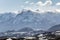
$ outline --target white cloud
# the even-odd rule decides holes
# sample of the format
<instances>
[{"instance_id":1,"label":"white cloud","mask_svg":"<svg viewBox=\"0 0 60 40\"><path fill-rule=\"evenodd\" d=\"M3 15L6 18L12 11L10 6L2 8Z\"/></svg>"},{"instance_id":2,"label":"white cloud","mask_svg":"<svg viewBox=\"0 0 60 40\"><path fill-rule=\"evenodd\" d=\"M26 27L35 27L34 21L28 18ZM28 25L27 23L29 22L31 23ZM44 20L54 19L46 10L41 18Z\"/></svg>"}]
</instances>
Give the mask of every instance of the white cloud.
<instances>
[{"instance_id":1,"label":"white cloud","mask_svg":"<svg viewBox=\"0 0 60 40\"><path fill-rule=\"evenodd\" d=\"M55 9L57 10L55 11L60 13L60 9Z\"/></svg>"},{"instance_id":2,"label":"white cloud","mask_svg":"<svg viewBox=\"0 0 60 40\"><path fill-rule=\"evenodd\" d=\"M28 2L30 1L25 1L26 4L30 3Z\"/></svg>"},{"instance_id":3,"label":"white cloud","mask_svg":"<svg viewBox=\"0 0 60 40\"><path fill-rule=\"evenodd\" d=\"M36 4L39 6L48 6L52 5L52 1L51 0L47 0L44 4L42 1L37 2Z\"/></svg>"},{"instance_id":4,"label":"white cloud","mask_svg":"<svg viewBox=\"0 0 60 40\"><path fill-rule=\"evenodd\" d=\"M43 3L40 1L36 3L36 5L41 6L43 6Z\"/></svg>"},{"instance_id":5,"label":"white cloud","mask_svg":"<svg viewBox=\"0 0 60 40\"><path fill-rule=\"evenodd\" d=\"M52 5L52 1L50 0L47 1L43 4L46 6L51 6Z\"/></svg>"},{"instance_id":6,"label":"white cloud","mask_svg":"<svg viewBox=\"0 0 60 40\"><path fill-rule=\"evenodd\" d=\"M49 12L53 11L53 12L55 11L53 6L52 6L52 1L51 0L47 0L44 4L42 1L40 1L35 4L37 5L37 9L39 9L40 12L43 12L43 13L49 11ZM54 11L53 11L54 10Z\"/></svg>"},{"instance_id":7,"label":"white cloud","mask_svg":"<svg viewBox=\"0 0 60 40\"><path fill-rule=\"evenodd\" d=\"M36 4L33 2L25 1L25 3L31 5Z\"/></svg>"},{"instance_id":8,"label":"white cloud","mask_svg":"<svg viewBox=\"0 0 60 40\"><path fill-rule=\"evenodd\" d=\"M55 4L57 5L58 7L60 4L60 2Z\"/></svg>"},{"instance_id":9,"label":"white cloud","mask_svg":"<svg viewBox=\"0 0 60 40\"><path fill-rule=\"evenodd\" d=\"M44 13L44 12L60 12L60 9L59 9L60 7L58 5L60 5L60 3L56 3L56 5L53 5L53 3L52 0L46 0L46 2L39 1L35 3L34 2L29 2L29 5L31 5L31 7L28 8L26 7L26 9L33 10L33 11L39 10L37 12L40 12L41 13L41 12ZM26 3L28 3L27 1ZM33 6L34 5L34 6ZM52 5L53 5L53 6ZM59 7L59 8L58 7Z\"/></svg>"}]
</instances>

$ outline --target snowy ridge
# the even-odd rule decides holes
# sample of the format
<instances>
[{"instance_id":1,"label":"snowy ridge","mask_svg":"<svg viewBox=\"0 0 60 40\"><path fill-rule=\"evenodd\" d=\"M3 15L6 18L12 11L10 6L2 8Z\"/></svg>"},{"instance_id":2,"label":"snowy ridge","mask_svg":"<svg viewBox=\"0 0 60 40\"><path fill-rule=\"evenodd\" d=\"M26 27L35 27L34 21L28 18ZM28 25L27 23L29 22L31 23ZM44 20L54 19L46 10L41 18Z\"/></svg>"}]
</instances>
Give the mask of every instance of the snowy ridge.
<instances>
[{"instance_id":1,"label":"snowy ridge","mask_svg":"<svg viewBox=\"0 0 60 40\"><path fill-rule=\"evenodd\" d=\"M23 11L17 14L11 13L13 12L8 13L0 14L0 23L1 29L0 30L5 31L11 29L9 30L15 29L15 30L26 27L30 27L36 29L41 29L46 30L52 26L58 24L60 24L60 13L51 12L47 12L43 14L44 13L39 13L29 10L23 10ZM59 19L59 20L58 21L58 19Z\"/></svg>"}]
</instances>

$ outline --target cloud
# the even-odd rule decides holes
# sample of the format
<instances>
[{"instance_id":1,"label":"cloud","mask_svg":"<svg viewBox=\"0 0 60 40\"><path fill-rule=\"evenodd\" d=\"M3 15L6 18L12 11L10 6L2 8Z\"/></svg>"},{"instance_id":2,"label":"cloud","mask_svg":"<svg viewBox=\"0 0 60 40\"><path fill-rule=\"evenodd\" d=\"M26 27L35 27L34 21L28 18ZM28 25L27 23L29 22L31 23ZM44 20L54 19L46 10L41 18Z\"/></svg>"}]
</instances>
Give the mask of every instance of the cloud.
<instances>
[{"instance_id":1,"label":"cloud","mask_svg":"<svg viewBox=\"0 0 60 40\"><path fill-rule=\"evenodd\" d=\"M57 10L55 11L60 13L60 9L55 9Z\"/></svg>"},{"instance_id":2,"label":"cloud","mask_svg":"<svg viewBox=\"0 0 60 40\"><path fill-rule=\"evenodd\" d=\"M54 6L52 0L46 0L46 2L39 1L35 3L33 2L28 2L30 3L28 4L32 6L28 8L26 6L26 9L35 10L33 11L38 10L38 12L43 12L41 13L48 12L60 12L60 11L59 7L60 8L58 5L60 5L60 1L59 3L55 3L57 4L55 5ZM27 1L26 3L28 3ZM33 5L34 5L34 6L33 7Z\"/></svg>"},{"instance_id":3,"label":"cloud","mask_svg":"<svg viewBox=\"0 0 60 40\"><path fill-rule=\"evenodd\" d=\"M60 2L55 4L58 6L60 6Z\"/></svg>"},{"instance_id":4,"label":"cloud","mask_svg":"<svg viewBox=\"0 0 60 40\"><path fill-rule=\"evenodd\" d=\"M31 5L36 4L33 2L25 1L25 3Z\"/></svg>"},{"instance_id":5,"label":"cloud","mask_svg":"<svg viewBox=\"0 0 60 40\"><path fill-rule=\"evenodd\" d=\"M46 6L51 6L52 5L52 1L50 0L47 1L43 4Z\"/></svg>"},{"instance_id":6,"label":"cloud","mask_svg":"<svg viewBox=\"0 0 60 40\"><path fill-rule=\"evenodd\" d=\"M52 1L51 0L47 0L44 4L42 1L37 2L36 4L39 6L48 6L52 5Z\"/></svg>"},{"instance_id":7,"label":"cloud","mask_svg":"<svg viewBox=\"0 0 60 40\"><path fill-rule=\"evenodd\" d=\"M25 1L26 4L30 3L28 2L30 1Z\"/></svg>"},{"instance_id":8,"label":"cloud","mask_svg":"<svg viewBox=\"0 0 60 40\"><path fill-rule=\"evenodd\" d=\"M56 8L51 5L53 4L51 0L47 0L47 1L43 3L44 2L40 1L36 3L37 7L38 10L39 8L39 12L43 12L43 13L48 11L51 12L51 11L54 12L55 10L54 9Z\"/></svg>"},{"instance_id":9,"label":"cloud","mask_svg":"<svg viewBox=\"0 0 60 40\"><path fill-rule=\"evenodd\" d=\"M44 6L42 2L40 1L35 4L39 6Z\"/></svg>"}]
</instances>

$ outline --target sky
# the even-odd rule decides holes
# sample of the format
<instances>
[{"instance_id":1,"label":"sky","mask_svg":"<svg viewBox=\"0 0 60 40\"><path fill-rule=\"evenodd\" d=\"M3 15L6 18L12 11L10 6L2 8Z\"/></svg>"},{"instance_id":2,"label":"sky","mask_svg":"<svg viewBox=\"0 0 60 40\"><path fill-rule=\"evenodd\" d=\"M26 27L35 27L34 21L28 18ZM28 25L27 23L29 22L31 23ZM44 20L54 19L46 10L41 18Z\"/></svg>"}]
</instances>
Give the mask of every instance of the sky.
<instances>
[{"instance_id":1,"label":"sky","mask_svg":"<svg viewBox=\"0 0 60 40\"><path fill-rule=\"evenodd\" d=\"M42 12L47 11L51 11L52 10L53 11L58 10L56 11L60 12L60 0L0 0L0 12L16 12L16 11L25 9L36 10L38 9Z\"/></svg>"}]
</instances>

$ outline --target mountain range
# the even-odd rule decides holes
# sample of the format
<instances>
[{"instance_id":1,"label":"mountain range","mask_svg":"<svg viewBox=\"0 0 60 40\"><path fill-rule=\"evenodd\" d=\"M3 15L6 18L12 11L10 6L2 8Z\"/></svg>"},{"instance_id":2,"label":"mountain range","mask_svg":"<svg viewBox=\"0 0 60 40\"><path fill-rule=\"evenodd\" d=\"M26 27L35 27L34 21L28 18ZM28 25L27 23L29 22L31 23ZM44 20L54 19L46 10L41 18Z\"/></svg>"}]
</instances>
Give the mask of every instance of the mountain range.
<instances>
[{"instance_id":1,"label":"mountain range","mask_svg":"<svg viewBox=\"0 0 60 40\"><path fill-rule=\"evenodd\" d=\"M23 11L17 14L11 12L7 13L0 14L0 32L3 32L9 30L17 30L25 27L29 27L35 29L36 30L37 29L41 29L39 30L43 29L41 30L47 30L51 27L55 25L60 24L60 13L56 12L58 13L52 12L50 12L40 13L29 10L24 11L23 9ZM28 30L28 29L27 28L27 30Z\"/></svg>"}]
</instances>

